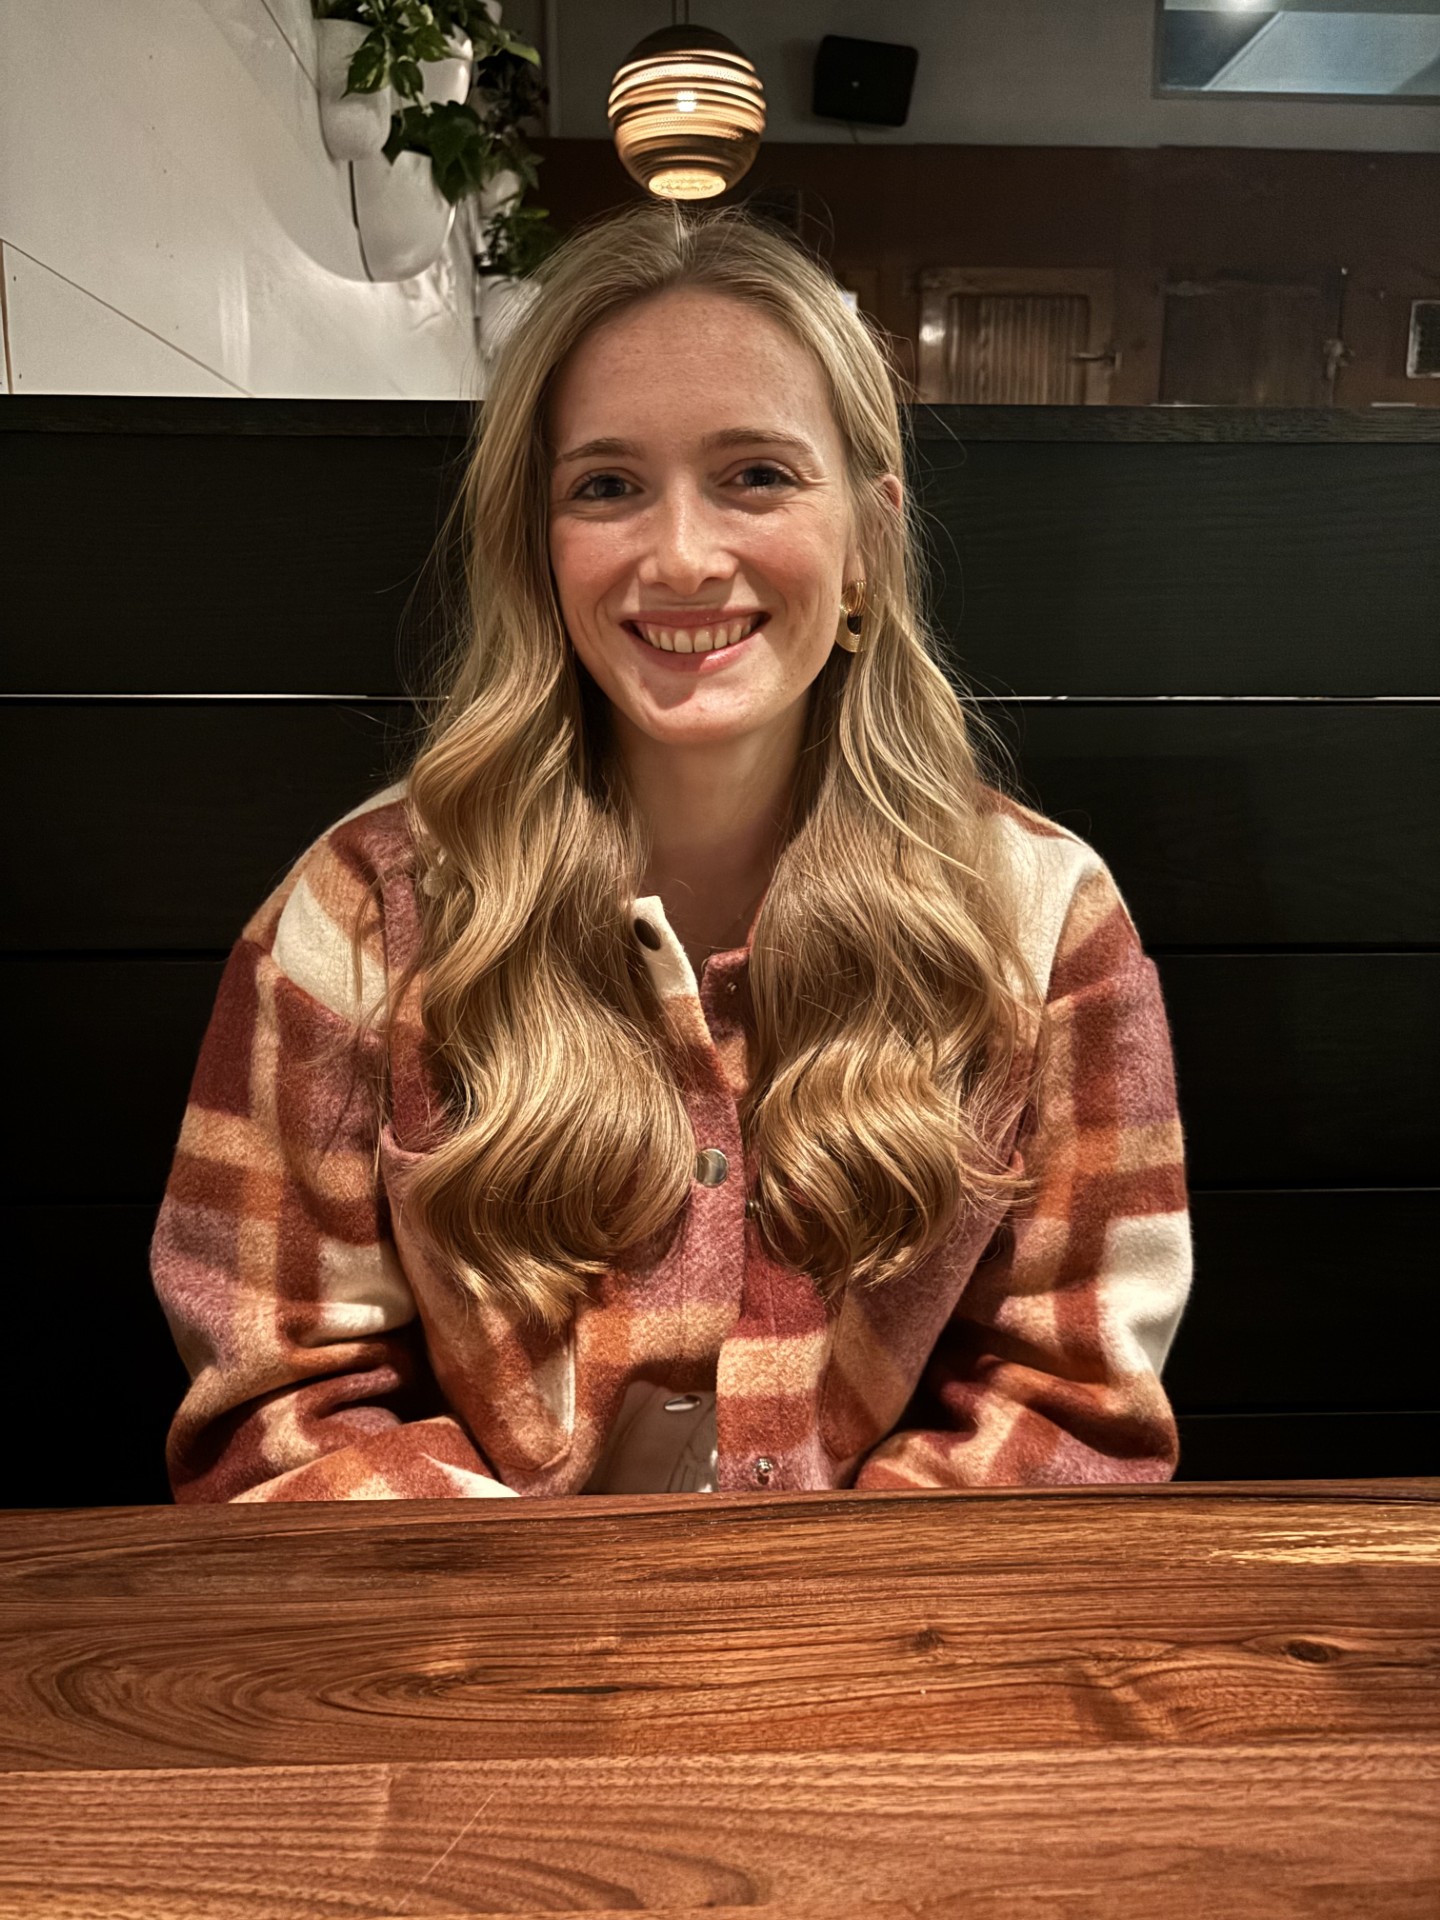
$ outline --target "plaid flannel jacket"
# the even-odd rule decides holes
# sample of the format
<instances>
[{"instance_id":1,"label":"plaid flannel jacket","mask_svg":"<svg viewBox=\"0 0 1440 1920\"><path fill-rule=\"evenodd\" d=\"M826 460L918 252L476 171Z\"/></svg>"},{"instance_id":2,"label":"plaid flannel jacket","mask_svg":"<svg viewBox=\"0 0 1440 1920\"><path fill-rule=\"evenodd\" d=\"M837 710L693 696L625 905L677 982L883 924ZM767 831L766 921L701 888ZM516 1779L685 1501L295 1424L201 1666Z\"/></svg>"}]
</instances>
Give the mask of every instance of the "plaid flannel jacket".
<instances>
[{"instance_id":1,"label":"plaid flannel jacket","mask_svg":"<svg viewBox=\"0 0 1440 1920\"><path fill-rule=\"evenodd\" d=\"M554 1337L462 1291L405 1216L405 1194L437 1112L413 991L400 1011L391 1052L392 1109L374 1176L375 1112L348 1063L317 1070L306 1058L343 1030L356 995L347 931L372 878L383 904L367 924L361 1005L404 964L418 936L416 854L399 787L387 788L323 833L246 924L229 958L201 1050L151 1248L152 1279L192 1381L170 1429L167 1464L179 1501L574 1494L584 1489L629 1384L646 1380L713 1392L718 1490L957 1487L1168 1480L1178 1464L1177 1426L1159 1376L1189 1292L1193 1255L1170 1035L1157 975L1105 862L1077 835L996 793L991 816L1024 906L1020 928L1052 1032L1046 1095L1012 1129L1010 1166L1041 1175L1040 1193L1023 1211L956 1231L907 1277L826 1308L809 1278L772 1259L747 1213L748 1167L736 1115L746 1068L745 947L710 958L699 982L656 897L634 902L640 950L695 1065L686 1097L698 1149L720 1148L731 1171L715 1186L695 1182L676 1233L656 1264L609 1271Z\"/></svg>"}]
</instances>

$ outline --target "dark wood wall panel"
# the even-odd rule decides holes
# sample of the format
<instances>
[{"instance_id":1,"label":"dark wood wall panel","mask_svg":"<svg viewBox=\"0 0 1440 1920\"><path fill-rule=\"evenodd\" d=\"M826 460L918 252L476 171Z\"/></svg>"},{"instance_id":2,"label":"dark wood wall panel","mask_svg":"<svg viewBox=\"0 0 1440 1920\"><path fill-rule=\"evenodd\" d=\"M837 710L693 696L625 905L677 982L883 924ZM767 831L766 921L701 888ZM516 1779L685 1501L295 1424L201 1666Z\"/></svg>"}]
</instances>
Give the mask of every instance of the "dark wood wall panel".
<instances>
[{"instance_id":1,"label":"dark wood wall panel","mask_svg":"<svg viewBox=\"0 0 1440 1920\"><path fill-rule=\"evenodd\" d=\"M1433 1343L1421 1334L1434 1308L1434 1249L1440 1242L1440 1187L1410 1190L1361 1189L1194 1193L1195 1285L1163 1376L1174 1403L1187 1412L1394 1410L1435 1404Z\"/></svg>"},{"instance_id":2,"label":"dark wood wall panel","mask_svg":"<svg viewBox=\"0 0 1440 1920\"><path fill-rule=\"evenodd\" d=\"M7 1197L28 1205L155 1203L168 1175L201 1043L211 1016L224 962L222 957L138 958L97 954L68 959L0 958L0 988L27 1011L9 1037L13 1082L25 1089L25 1124L17 1130L8 1157ZM61 1148L77 1127L77 1089L83 1089L83 1154Z\"/></svg>"},{"instance_id":3,"label":"dark wood wall panel","mask_svg":"<svg viewBox=\"0 0 1440 1920\"><path fill-rule=\"evenodd\" d=\"M1440 943L1440 706L1206 705L1137 704L986 707L1004 744L1014 746L1028 799L1103 851L1148 946L1189 948L1308 944L1387 948ZM235 701L23 701L0 706L0 761L15 802L4 810L4 856L12 878L0 923L0 951L224 948L310 840L390 779L416 720L408 704ZM66 859L37 860L31 836L37 818Z\"/></svg>"},{"instance_id":4,"label":"dark wood wall panel","mask_svg":"<svg viewBox=\"0 0 1440 1920\"><path fill-rule=\"evenodd\" d=\"M11 638L2 669L4 690L31 692L266 692L385 694L400 691L405 654L396 637L454 485L455 441L421 432L419 408L408 435L216 432L0 432L0 489L6 500L6 540L27 557L7 596ZM416 594L407 630L419 646L428 600Z\"/></svg>"},{"instance_id":5,"label":"dark wood wall panel","mask_svg":"<svg viewBox=\"0 0 1440 1920\"><path fill-rule=\"evenodd\" d=\"M1248 439L1226 410L1187 410L1187 437L1164 436L1152 409L931 408L916 411L908 474L922 518L935 619L955 665L980 692L1083 695L1395 695L1433 692L1440 594L1440 417L1408 426L1408 440L1370 442L1371 421L1349 416L1299 442ZM414 691L439 631L427 559L462 464L466 415L458 405L397 406L378 432L375 407L310 402L281 431L241 432L243 422L276 422L274 403L171 401L170 432L115 430L153 418L157 402L93 402L90 432L44 430L56 403L26 396L11 402L37 429L0 433L0 486L7 498L7 538L27 557L7 600L15 638L0 669L0 689L23 692L290 692L383 695ZM72 527L86 527L77 565Z\"/></svg>"},{"instance_id":6,"label":"dark wood wall panel","mask_svg":"<svg viewBox=\"0 0 1440 1920\"><path fill-rule=\"evenodd\" d=\"M1180 1457L1176 1480L1194 1482L1237 1480L1368 1478L1435 1474L1440 1468L1440 1414L1423 1409L1404 1412L1316 1413L1270 1415L1192 1415L1179 1417Z\"/></svg>"},{"instance_id":7,"label":"dark wood wall panel","mask_svg":"<svg viewBox=\"0 0 1440 1920\"><path fill-rule=\"evenodd\" d=\"M1440 1131L1434 1090L1440 1085L1440 955L1163 955L1157 964L1172 1028L1190 1187L1425 1186L1440 1175ZM27 1014L10 1035L9 1058L15 1083L24 1087L26 1123L12 1144L7 1167L11 1198L27 1202L117 1202L145 1200L163 1188L199 1047L214 1003L224 957L130 957L101 954L0 960L0 990ZM75 1088L84 1086L86 1136L104 1146L78 1160L55 1149L74 1124Z\"/></svg>"},{"instance_id":8,"label":"dark wood wall panel","mask_svg":"<svg viewBox=\"0 0 1440 1920\"><path fill-rule=\"evenodd\" d=\"M196 703L174 701L13 703L0 707L0 762L16 802L7 814L5 860L16 879L0 920L0 947L7 951L228 949L252 913L316 836L382 786L415 713L408 704L367 704L328 700L268 702L221 699ZM65 848L64 859L36 860L31 839L35 820L45 820L51 846Z\"/></svg>"},{"instance_id":9,"label":"dark wood wall panel","mask_svg":"<svg viewBox=\"0 0 1440 1920\"><path fill-rule=\"evenodd\" d=\"M1440 943L1440 704L1343 706L1329 703L1253 706L1226 702L1196 706L1174 704L989 706L1015 747L1024 780L1042 809L1095 846L1111 866L1148 946L1327 945L1384 948Z\"/></svg>"},{"instance_id":10,"label":"dark wood wall panel","mask_svg":"<svg viewBox=\"0 0 1440 1920\"><path fill-rule=\"evenodd\" d=\"M0 1403L0 1432L4 1448L0 1479L0 1504L8 1507L164 1503L170 1498L163 1453L166 1432L188 1380L148 1277L148 1250L157 1211L153 1204L126 1206L0 1206L11 1283L7 1290L7 1337L12 1354L24 1357ZM104 1147L85 1130L84 1144Z\"/></svg>"},{"instance_id":11,"label":"dark wood wall panel","mask_svg":"<svg viewBox=\"0 0 1440 1920\"><path fill-rule=\"evenodd\" d=\"M1040 459L1035 445L970 438L958 421L959 445L933 436L920 443L920 499L925 511L935 618L961 671L979 692L1078 695L1392 695L1433 693L1440 593L1440 446L1051 443Z\"/></svg>"},{"instance_id":12,"label":"dark wood wall panel","mask_svg":"<svg viewBox=\"0 0 1440 1920\"><path fill-rule=\"evenodd\" d=\"M1271 953L1163 954L1156 959L1173 1036L1178 1091L1187 1144L1187 1171L1191 1186L1425 1186L1440 1175L1440 954Z\"/></svg>"}]
</instances>

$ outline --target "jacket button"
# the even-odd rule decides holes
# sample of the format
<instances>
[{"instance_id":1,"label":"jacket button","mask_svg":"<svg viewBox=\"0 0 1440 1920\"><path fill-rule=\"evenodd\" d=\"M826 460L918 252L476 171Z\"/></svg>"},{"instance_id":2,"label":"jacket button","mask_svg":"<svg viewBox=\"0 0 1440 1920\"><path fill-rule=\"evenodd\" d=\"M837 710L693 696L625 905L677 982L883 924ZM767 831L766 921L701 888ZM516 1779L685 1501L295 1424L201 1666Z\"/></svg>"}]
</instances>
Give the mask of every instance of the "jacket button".
<instances>
[{"instance_id":1,"label":"jacket button","mask_svg":"<svg viewBox=\"0 0 1440 1920\"><path fill-rule=\"evenodd\" d=\"M754 1196L746 1200L744 1212L746 1217L754 1219L758 1214L759 1210L759 1205L758 1201Z\"/></svg>"},{"instance_id":2,"label":"jacket button","mask_svg":"<svg viewBox=\"0 0 1440 1920\"><path fill-rule=\"evenodd\" d=\"M700 1184L709 1187L718 1186L728 1175L728 1158L720 1149L708 1148L698 1154L695 1161L694 1178Z\"/></svg>"},{"instance_id":3,"label":"jacket button","mask_svg":"<svg viewBox=\"0 0 1440 1920\"><path fill-rule=\"evenodd\" d=\"M662 945L661 937L653 925L643 918L637 918L634 923L634 930L641 943L651 950L659 950Z\"/></svg>"},{"instance_id":4,"label":"jacket button","mask_svg":"<svg viewBox=\"0 0 1440 1920\"><path fill-rule=\"evenodd\" d=\"M768 1485L774 1471L774 1462L769 1456L760 1456L755 1460L754 1471L757 1482L762 1485Z\"/></svg>"}]
</instances>

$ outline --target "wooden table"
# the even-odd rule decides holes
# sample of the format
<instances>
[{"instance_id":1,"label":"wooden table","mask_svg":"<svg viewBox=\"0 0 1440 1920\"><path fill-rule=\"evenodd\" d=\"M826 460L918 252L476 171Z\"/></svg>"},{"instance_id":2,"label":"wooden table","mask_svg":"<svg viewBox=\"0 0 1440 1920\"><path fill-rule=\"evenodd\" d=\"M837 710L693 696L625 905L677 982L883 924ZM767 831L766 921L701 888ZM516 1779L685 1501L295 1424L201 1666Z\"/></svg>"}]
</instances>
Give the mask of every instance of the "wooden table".
<instances>
[{"instance_id":1,"label":"wooden table","mask_svg":"<svg viewBox=\"0 0 1440 1920\"><path fill-rule=\"evenodd\" d=\"M675 1917L769 1907L772 1920L1209 1915L1431 1920L1440 1912L1440 1479L880 1495L711 1496L48 1511L0 1513L0 1914L99 1920L657 1912Z\"/></svg>"}]
</instances>

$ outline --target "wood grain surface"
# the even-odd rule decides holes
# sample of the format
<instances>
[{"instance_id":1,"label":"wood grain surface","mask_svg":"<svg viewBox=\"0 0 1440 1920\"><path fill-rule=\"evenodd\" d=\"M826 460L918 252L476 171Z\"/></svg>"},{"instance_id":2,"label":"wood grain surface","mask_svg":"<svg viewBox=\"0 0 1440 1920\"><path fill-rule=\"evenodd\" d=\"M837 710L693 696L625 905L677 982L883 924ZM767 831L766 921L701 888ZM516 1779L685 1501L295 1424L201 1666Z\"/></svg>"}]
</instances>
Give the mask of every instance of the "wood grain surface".
<instances>
[{"instance_id":1,"label":"wood grain surface","mask_svg":"<svg viewBox=\"0 0 1440 1920\"><path fill-rule=\"evenodd\" d=\"M545 1912L766 1906L775 1901L905 1898L918 1905L965 1890L996 1900L1016 1894L1123 1892L1129 1911L1170 1915L1235 1910L1197 1904L1258 1877L1285 1891L1284 1913L1426 1914L1418 1896L1440 1889L1440 1839L1433 1816L1440 1780L1436 1748L1387 1741L1044 1753L709 1756L591 1761L466 1762L245 1770L0 1776L0 1913L147 1920L172 1914L250 1920L256 1916L422 1914L438 1911Z\"/></svg>"},{"instance_id":2,"label":"wood grain surface","mask_svg":"<svg viewBox=\"0 0 1440 1920\"><path fill-rule=\"evenodd\" d=\"M1440 1480L916 1493L18 1511L0 1515L0 1916L241 1917L689 1913L768 1907L778 1920L1120 1913L1432 1917L1440 1888Z\"/></svg>"}]
</instances>

